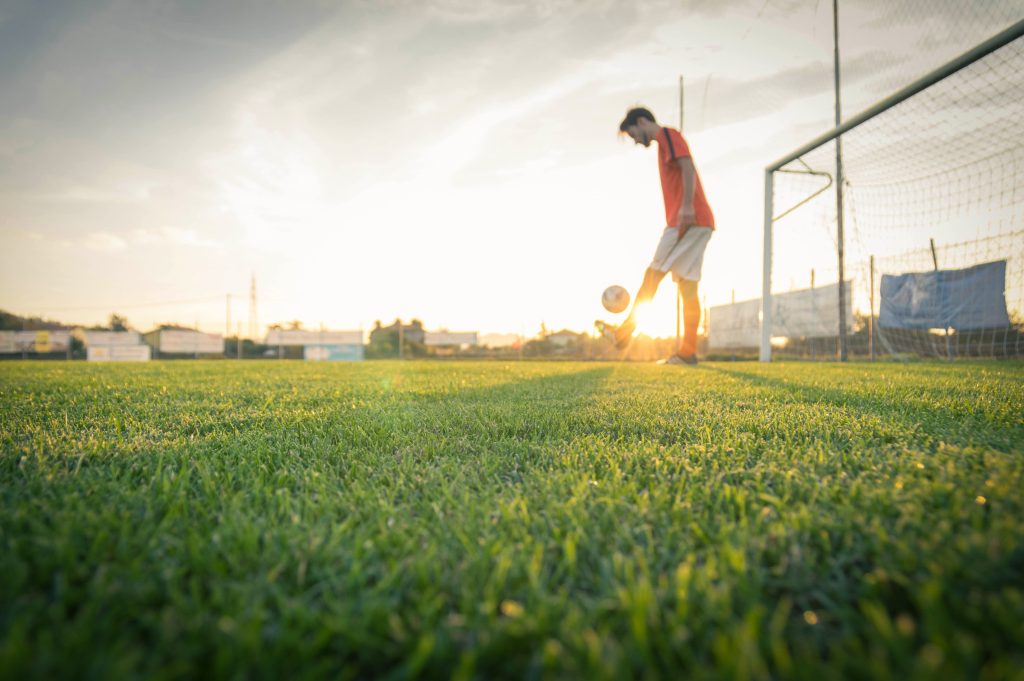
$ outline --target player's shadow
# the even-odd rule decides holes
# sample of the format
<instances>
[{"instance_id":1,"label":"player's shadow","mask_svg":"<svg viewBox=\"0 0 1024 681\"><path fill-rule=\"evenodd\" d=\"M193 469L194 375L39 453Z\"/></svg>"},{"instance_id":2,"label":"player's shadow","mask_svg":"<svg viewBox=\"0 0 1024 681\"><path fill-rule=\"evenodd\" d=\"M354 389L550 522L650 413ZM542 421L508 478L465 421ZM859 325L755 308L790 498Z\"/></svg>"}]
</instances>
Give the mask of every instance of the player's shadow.
<instances>
[{"instance_id":1,"label":"player's shadow","mask_svg":"<svg viewBox=\"0 0 1024 681\"><path fill-rule=\"evenodd\" d=\"M370 446L385 451L414 451L427 441L450 451L471 452L524 444L534 445L556 441L568 441L579 435L579 430L587 417L586 405L598 394L613 370L610 366L505 381L489 386L399 392L390 403L365 406L348 414L342 432L343 439L353 446Z\"/></svg>"},{"instance_id":2,"label":"player's shadow","mask_svg":"<svg viewBox=\"0 0 1024 681\"><path fill-rule=\"evenodd\" d=\"M887 423L893 424L934 437L938 441L959 445L982 445L1001 451L1011 451L1024 435L1024 424L1019 420L1002 423L992 417L988 410L977 410L971 405L956 409L929 398L926 391L909 398L906 393L883 389L885 385L879 381L877 391L853 390L815 385L728 368L706 366L711 370L768 390L787 399L810 405L819 405L868 415Z\"/></svg>"}]
</instances>

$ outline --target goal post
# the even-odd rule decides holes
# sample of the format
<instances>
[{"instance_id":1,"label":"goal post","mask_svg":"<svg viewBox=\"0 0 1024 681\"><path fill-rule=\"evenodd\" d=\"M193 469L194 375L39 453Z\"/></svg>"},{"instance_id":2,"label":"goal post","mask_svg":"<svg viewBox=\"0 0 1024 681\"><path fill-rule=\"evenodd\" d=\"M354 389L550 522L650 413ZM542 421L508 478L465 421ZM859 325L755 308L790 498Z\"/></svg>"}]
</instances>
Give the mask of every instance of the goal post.
<instances>
[{"instance_id":1,"label":"goal post","mask_svg":"<svg viewBox=\"0 0 1024 681\"><path fill-rule=\"evenodd\" d=\"M930 356L1022 356L1024 348L1024 142L1024 26L1023 19L765 167L763 274L760 320L760 360L769 362L774 354L828 358L838 356L838 340L846 333L851 337L851 355L872 359L876 354ZM836 146L843 144L842 178L834 180ZM826 286L839 287L829 310L820 302ZM846 226L845 244L835 239L840 210ZM845 246L846 273L840 277L837 251ZM820 324L834 323L834 332L821 336ZM842 192L843 201L827 200L834 192Z\"/></svg>"},{"instance_id":2,"label":"goal post","mask_svg":"<svg viewBox=\"0 0 1024 681\"><path fill-rule=\"evenodd\" d=\"M773 181L774 171L767 168L765 172L764 207L763 271L761 318L761 332L760 361L765 362L771 361L771 333L772 327L771 306L772 276L773 212L774 207L773 194Z\"/></svg>"}]
</instances>

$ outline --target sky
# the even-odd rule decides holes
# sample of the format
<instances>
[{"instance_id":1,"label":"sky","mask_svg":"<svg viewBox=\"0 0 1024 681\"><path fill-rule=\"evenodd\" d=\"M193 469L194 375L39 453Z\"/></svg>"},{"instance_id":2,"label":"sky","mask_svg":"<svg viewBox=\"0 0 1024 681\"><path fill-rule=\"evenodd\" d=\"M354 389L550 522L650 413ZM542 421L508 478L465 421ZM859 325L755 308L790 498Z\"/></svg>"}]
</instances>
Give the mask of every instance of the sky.
<instances>
[{"instance_id":1,"label":"sky","mask_svg":"<svg viewBox=\"0 0 1024 681\"><path fill-rule=\"evenodd\" d=\"M664 125L680 126L679 77L684 78L683 126L718 224L705 258L701 296L710 305L760 294L764 166L833 126L832 4L826 0L616 1L521 0L320 1L4 0L0 4L0 309L85 324L102 323L115 311L141 331L167 321L218 332L249 329L249 282L256 277L259 326L298 319L309 328L370 329L376 320L419 318L427 328L533 334L540 328L586 330L601 317L600 294L611 283L635 290L665 224L655 153L617 135L619 122L630 106L648 106ZM1024 0L997 2L842 0L840 10L844 115L858 111L1024 15ZM673 294L666 283L649 315L651 333L674 333Z\"/></svg>"}]
</instances>

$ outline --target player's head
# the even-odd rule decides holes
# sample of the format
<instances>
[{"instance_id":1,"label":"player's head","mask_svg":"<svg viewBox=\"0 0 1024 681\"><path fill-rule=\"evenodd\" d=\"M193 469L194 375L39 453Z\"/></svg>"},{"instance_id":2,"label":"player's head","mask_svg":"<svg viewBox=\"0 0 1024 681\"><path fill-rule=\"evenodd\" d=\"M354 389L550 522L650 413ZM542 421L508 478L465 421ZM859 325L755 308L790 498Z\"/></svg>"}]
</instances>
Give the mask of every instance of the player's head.
<instances>
[{"instance_id":1,"label":"player's head","mask_svg":"<svg viewBox=\"0 0 1024 681\"><path fill-rule=\"evenodd\" d=\"M629 110L620 124L620 133L626 133L635 143L648 147L657 134L658 127L654 116L647 108L637 107Z\"/></svg>"}]
</instances>

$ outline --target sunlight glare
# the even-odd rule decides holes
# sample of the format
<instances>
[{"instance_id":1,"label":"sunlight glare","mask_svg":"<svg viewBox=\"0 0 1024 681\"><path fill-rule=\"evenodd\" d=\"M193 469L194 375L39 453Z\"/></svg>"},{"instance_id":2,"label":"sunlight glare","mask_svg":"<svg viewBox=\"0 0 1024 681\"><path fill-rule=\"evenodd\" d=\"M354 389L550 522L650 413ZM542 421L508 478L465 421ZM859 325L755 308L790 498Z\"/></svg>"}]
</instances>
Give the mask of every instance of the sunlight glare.
<instances>
[{"instance_id":1,"label":"sunlight glare","mask_svg":"<svg viewBox=\"0 0 1024 681\"><path fill-rule=\"evenodd\" d=\"M659 335L659 320L653 310L651 304L648 302L637 305L634 316L637 324L637 329L636 333L651 336L655 336Z\"/></svg>"}]
</instances>

